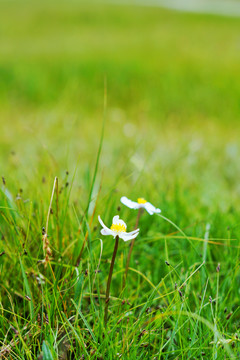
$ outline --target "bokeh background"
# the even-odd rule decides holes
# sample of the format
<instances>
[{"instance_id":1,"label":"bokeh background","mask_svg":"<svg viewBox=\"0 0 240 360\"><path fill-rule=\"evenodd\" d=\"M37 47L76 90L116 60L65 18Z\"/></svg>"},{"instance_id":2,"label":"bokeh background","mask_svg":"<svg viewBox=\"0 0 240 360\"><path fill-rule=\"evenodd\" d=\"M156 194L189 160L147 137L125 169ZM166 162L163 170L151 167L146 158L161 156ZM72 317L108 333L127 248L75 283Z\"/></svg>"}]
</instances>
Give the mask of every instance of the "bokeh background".
<instances>
[{"instance_id":1,"label":"bokeh background","mask_svg":"<svg viewBox=\"0 0 240 360\"><path fill-rule=\"evenodd\" d=\"M64 178L66 169L72 175L76 168L76 186L89 187L98 149L104 112L104 84L107 83L107 105L105 131L100 167L102 180L106 194L120 182L119 191L125 193L142 191L144 196L157 197L168 196L169 203L179 197L185 207L202 214L217 208L229 212L233 205L238 207L240 165L239 161L240 97L240 19L236 17L184 12L157 7L125 4L76 1L38 1L0 1L0 122L1 126L0 141L1 174L5 177L9 187L27 189L29 195L42 185L43 176L50 184L55 175ZM191 203L184 201L186 192L191 197ZM81 196L85 202L84 191Z\"/></svg>"}]
</instances>

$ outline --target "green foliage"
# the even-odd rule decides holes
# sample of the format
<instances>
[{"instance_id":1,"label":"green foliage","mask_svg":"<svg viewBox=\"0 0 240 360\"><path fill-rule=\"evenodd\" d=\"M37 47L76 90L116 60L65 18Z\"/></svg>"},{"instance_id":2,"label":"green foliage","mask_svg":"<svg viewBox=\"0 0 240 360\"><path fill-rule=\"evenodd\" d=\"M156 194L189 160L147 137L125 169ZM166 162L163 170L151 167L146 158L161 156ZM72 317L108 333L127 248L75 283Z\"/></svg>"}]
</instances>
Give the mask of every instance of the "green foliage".
<instances>
[{"instance_id":1,"label":"green foliage","mask_svg":"<svg viewBox=\"0 0 240 360\"><path fill-rule=\"evenodd\" d=\"M178 13L154 8L101 5L72 1L28 2L22 1L0 2L0 152L1 174L4 178L0 193L0 265L1 281L0 304L0 358L37 359L238 359L240 354L239 341L240 314L239 309L239 179L240 175L239 114L240 85L239 80L239 19ZM161 216L143 214L139 222L140 233L135 242L125 290L121 290L129 244L120 240L110 291L108 327L104 326L105 291L114 243L113 238L101 236L97 215L110 227L113 215L118 214L127 223L129 232L135 227L137 212L121 205L120 198L123 194L132 199L143 197L162 209ZM47 261L43 238L55 175L59 180L58 192L54 193L48 224L49 260Z\"/></svg>"},{"instance_id":2,"label":"green foliage","mask_svg":"<svg viewBox=\"0 0 240 360\"><path fill-rule=\"evenodd\" d=\"M43 343L42 348L43 356L43 360L53 360L53 358L50 350L48 346L44 340Z\"/></svg>"}]
</instances>

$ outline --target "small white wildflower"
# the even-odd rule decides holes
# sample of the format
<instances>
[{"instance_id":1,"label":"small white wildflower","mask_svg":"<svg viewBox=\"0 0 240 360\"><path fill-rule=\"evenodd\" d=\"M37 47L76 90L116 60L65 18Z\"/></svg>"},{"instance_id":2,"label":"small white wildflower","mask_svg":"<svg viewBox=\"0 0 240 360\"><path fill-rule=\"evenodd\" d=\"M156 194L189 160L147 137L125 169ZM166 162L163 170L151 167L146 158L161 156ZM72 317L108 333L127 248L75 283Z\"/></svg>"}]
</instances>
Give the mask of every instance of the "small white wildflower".
<instances>
[{"instance_id":1,"label":"small white wildflower","mask_svg":"<svg viewBox=\"0 0 240 360\"><path fill-rule=\"evenodd\" d=\"M101 234L104 235L111 235L115 238L117 236L125 241L128 241L133 239L136 238L139 233L139 229L137 229L133 231L128 233L126 232L127 226L125 222L123 220L119 219L119 216L117 215L113 217L113 218L111 227L109 228L104 224L99 215L98 218L98 219L103 228L101 230Z\"/></svg>"},{"instance_id":2,"label":"small white wildflower","mask_svg":"<svg viewBox=\"0 0 240 360\"><path fill-rule=\"evenodd\" d=\"M119 200L124 204L124 205L132 209L138 209L143 208L151 215L153 215L155 213L160 213L161 211L160 209L155 207L149 202L143 198L138 198L136 202L133 201L124 196Z\"/></svg>"}]
</instances>

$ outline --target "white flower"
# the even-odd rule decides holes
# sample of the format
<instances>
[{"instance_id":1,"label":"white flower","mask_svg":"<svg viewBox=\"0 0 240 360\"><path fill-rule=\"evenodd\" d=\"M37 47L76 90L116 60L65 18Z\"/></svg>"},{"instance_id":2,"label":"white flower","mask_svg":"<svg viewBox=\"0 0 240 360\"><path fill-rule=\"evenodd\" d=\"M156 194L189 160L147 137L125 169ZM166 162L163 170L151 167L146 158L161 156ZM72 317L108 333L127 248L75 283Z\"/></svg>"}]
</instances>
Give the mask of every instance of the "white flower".
<instances>
[{"instance_id":1,"label":"white flower","mask_svg":"<svg viewBox=\"0 0 240 360\"><path fill-rule=\"evenodd\" d=\"M162 211L158 208L155 208L152 204L143 198L138 198L136 203L133 201L124 196L119 200L123 203L123 204L132 209L138 209L143 208L151 215L153 215L155 213L159 213Z\"/></svg>"},{"instance_id":2,"label":"white flower","mask_svg":"<svg viewBox=\"0 0 240 360\"><path fill-rule=\"evenodd\" d=\"M113 219L111 227L109 228L104 224L99 215L98 218L98 219L103 228L102 230L101 228L101 234L104 235L111 235L115 238L117 236L125 241L131 240L135 238L136 238L139 233L139 229L137 229L133 231L128 233L126 232L127 226L125 222L123 220L119 219L119 216L117 215L113 217Z\"/></svg>"}]
</instances>

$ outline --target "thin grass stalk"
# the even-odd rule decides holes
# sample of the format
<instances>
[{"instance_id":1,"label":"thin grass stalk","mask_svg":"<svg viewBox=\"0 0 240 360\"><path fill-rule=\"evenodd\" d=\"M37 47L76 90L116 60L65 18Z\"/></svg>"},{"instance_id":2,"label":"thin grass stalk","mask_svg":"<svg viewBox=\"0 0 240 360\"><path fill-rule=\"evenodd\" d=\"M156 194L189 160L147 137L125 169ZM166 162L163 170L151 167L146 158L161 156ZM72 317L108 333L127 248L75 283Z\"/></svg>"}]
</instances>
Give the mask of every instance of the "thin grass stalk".
<instances>
[{"instance_id":1,"label":"thin grass stalk","mask_svg":"<svg viewBox=\"0 0 240 360\"><path fill-rule=\"evenodd\" d=\"M58 247L59 251L61 251L60 237L60 233L59 218L59 190L58 183L58 179L56 176L55 180L56 178L56 185L55 189L56 193L56 217L57 227L57 231Z\"/></svg>"},{"instance_id":2,"label":"thin grass stalk","mask_svg":"<svg viewBox=\"0 0 240 360\"><path fill-rule=\"evenodd\" d=\"M83 243L81 250L76 262L76 267L79 267L83 252L88 239L89 231L87 230ZM91 226L93 221L94 216L96 211L96 208L98 201L101 190L101 186L100 186L97 196L96 202L94 208L89 225Z\"/></svg>"},{"instance_id":3,"label":"thin grass stalk","mask_svg":"<svg viewBox=\"0 0 240 360\"><path fill-rule=\"evenodd\" d=\"M45 258L44 263L45 261L45 265L47 264L49 260L49 256L53 255L50 247L50 244L48 238L48 231L49 219L52 207L53 199L56 188L57 183L59 178L55 177L52 191L50 203L49 205L45 229L43 229L43 234L42 232L43 238L42 236L43 246L43 250Z\"/></svg>"},{"instance_id":4,"label":"thin grass stalk","mask_svg":"<svg viewBox=\"0 0 240 360\"><path fill-rule=\"evenodd\" d=\"M108 316L108 308L110 297L110 288L112 276L115 260L117 252L119 240L119 238L120 237L116 236L115 245L113 253L110 267L107 284L105 302L105 308L104 319L105 327L107 326Z\"/></svg>"}]
</instances>

